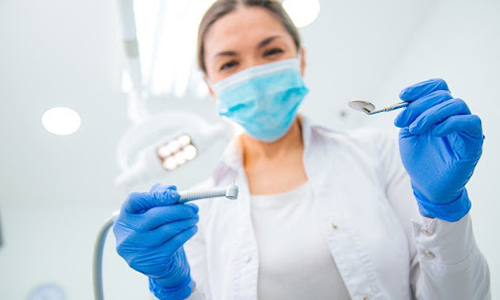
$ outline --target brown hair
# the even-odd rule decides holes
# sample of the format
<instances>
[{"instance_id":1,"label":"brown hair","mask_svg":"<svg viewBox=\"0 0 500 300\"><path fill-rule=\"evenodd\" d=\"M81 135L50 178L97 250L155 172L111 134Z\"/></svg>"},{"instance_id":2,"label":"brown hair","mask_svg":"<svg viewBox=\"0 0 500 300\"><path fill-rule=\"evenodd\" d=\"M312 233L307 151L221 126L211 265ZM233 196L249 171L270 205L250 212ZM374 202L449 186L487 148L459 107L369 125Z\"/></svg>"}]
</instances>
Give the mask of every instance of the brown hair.
<instances>
[{"instance_id":1,"label":"brown hair","mask_svg":"<svg viewBox=\"0 0 500 300\"><path fill-rule=\"evenodd\" d=\"M214 23L225 15L236 10L239 5L261 7L266 9L277 17L281 21L285 28L292 37L297 48L300 49L301 43L299 32L291 19L287 13L283 8L280 2L276 0L217 0L207 11L201 21L198 32L198 49L197 53L198 59L198 67L206 74L206 67L204 59L205 52L204 47L204 40L207 33L210 28Z\"/></svg>"}]
</instances>

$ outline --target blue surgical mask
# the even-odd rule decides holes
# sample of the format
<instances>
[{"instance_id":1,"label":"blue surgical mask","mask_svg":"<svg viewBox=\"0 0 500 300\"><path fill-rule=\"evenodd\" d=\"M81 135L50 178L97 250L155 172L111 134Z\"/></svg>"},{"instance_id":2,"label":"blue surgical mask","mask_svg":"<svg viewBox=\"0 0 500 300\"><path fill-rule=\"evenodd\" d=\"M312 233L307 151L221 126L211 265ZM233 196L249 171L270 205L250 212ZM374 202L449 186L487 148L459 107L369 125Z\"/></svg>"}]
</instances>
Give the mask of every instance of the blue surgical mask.
<instances>
[{"instance_id":1,"label":"blue surgical mask","mask_svg":"<svg viewBox=\"0 0 500 300\"><path fill-rule=\"evenodd\" d=\"M217 108L219 115L227 118L243 127L246 133L257 140L268 142L276 141L286 134L294 121L299 107L308 90L302 78L299 59L294 58L261 65L243 70L216 83L212 87L217 97Z\"/></svg>"}]
</instances>

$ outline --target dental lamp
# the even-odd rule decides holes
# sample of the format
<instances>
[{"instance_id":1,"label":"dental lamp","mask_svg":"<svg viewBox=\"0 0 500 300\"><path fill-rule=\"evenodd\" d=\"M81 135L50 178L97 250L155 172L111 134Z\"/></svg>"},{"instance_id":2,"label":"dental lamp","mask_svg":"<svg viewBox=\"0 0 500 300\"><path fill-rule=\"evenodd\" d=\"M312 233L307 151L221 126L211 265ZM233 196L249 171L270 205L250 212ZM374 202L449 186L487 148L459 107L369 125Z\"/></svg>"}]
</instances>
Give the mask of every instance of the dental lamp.
<instances>
[{"instance_id":1,"label":"dental lamp","mask_svg":"<svg viewBox=\"0 0 500 300\"><path fill-rule=\"evenodd\" d=\"M162 182L187 187L193 186L208 178L218 159L230 140L231 134L227 128L221 123L211 124L195 114L181 111L171 111L150 116L146 122L132 126L122 137L117 148L117 162L121 172L114 183L128 191L147 189L155 183Z\"/></svg>"}]
</instances>

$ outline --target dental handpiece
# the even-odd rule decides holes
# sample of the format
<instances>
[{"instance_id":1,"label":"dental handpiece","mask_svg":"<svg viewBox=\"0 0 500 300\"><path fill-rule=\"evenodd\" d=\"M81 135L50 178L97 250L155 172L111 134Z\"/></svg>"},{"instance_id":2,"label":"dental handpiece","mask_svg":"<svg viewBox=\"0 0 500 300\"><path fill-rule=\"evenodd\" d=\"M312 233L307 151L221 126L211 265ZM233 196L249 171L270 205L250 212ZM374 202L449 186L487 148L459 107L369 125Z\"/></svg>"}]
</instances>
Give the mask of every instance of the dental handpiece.
<instances>
[{"instance_id":1,"label":"dental handpiece","mask_svg":"<svg viewBox=\"0 0 500 300\"><path fill-rule=\"evenodd\" d=\"M224 197L230 200L237 200L238 196L239 189L237 185L231 184L226 188L222 188L218 187L214 188L205 188L181 191L178 193L180 197L176 204L182 204L193 201L197 200L213 198ZM120 211L116 210L112 215L113 222L118 218Z\"/></svg>"},{"instance_id":2,"label":"dental handpiece","mask_svg":"<svg viewBox=\"0 0 500 300\"><path fill-rule=\"evenodd\" d=\"M93 276L94 296L96 300L100 300L104 299L102 272L102 263L105 240L108 232L118 217L119 217L120 211L115 211L105 222L99 232L94 246L93 265ZM232 200L236 200L238 197L239 188L234 183L225 188L218 187L214 188L206 188L187 190L179 192L180 197L176 204L181 204L192 201L210 198L223 197Z\"/></svg>"},{"instance_id":3,"label":"dental handpiece","mask_svg":"<svg viewBox=\"0 0 500 300\"><path fill-rule=\"evenodd\" d=\"M220 197L224 197L231 200L235 200L238 198L238 194L239 188L234 184L232 184L226 188L204 188L191 190L187 190L179 192L180 197L177 203L180 204L186 203L192 201L204 199Z\"/></svg>"}]
</instances>

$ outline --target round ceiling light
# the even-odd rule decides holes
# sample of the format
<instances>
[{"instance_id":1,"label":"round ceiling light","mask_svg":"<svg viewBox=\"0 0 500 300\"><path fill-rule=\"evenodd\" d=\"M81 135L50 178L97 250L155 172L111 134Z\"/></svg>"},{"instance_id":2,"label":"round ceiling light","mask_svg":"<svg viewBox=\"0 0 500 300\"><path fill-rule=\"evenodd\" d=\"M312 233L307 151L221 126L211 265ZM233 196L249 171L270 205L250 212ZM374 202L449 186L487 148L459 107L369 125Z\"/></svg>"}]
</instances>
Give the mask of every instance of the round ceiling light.
<instances>
[{"instance_id":1,"label":"round ceiling light","mask_svg":"<svg viewBox=\"0 0 500 300\"><path fill-rule=\"evenodd\" d=\"M69 135L74 133L80 128L81 124L81 119L79 115L74 111L68 108L60 107L56 107L58 108L53 108L45 112L42 117L42 123L45 129L51 133L58 135Z\"/></svg>"},{"instance_id":2,"label":"round ceiling light","mask_svg":"<svg viewBox=\"0 0 500 300\"><path fill-rule=\"evenodd\" d=\"M316 20L319 14L320 10L320 4L319 0L286 0L283 2L283 6L296 26L300 28L308 26Z\"/></svg>"}]
</instances>

